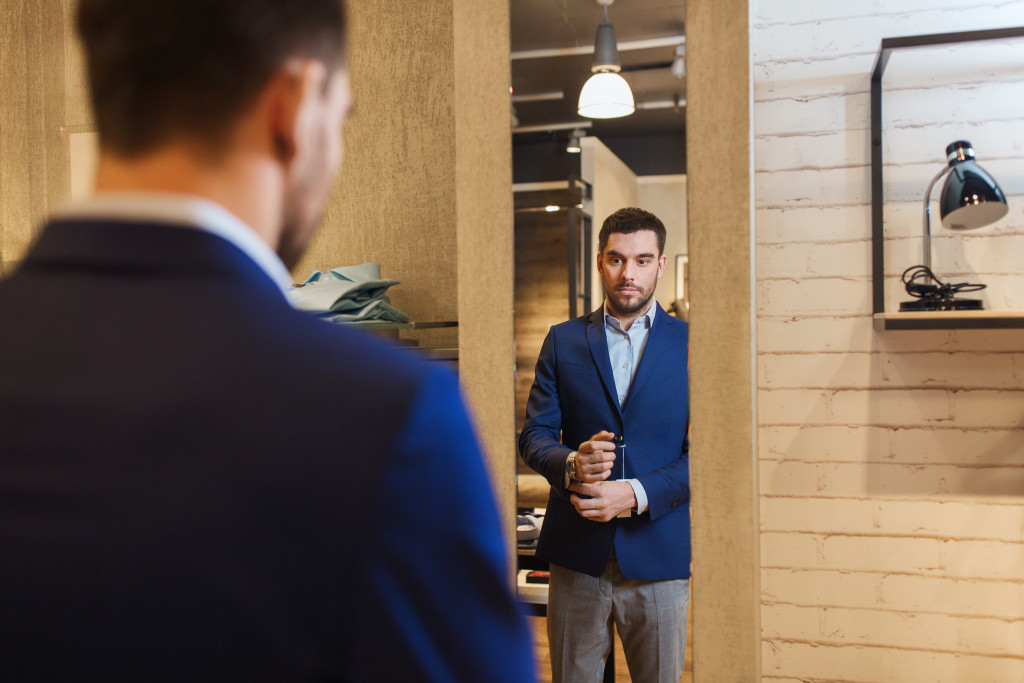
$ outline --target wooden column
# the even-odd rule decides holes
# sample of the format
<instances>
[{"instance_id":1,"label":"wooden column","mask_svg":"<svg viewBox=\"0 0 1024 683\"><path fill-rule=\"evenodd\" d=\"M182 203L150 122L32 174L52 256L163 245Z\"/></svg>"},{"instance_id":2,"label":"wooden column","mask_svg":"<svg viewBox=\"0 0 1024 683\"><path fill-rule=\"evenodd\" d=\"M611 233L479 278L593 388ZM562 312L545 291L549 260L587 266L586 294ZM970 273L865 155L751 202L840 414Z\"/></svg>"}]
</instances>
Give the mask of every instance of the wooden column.
<instances>
[{"instance_id":1,"label":"wooden column","mask_svg":"<svg viewBox=\"0 0 1024 683\"><path fill-rule=\"evenodd\" d=\"M755 391L755 306L754 289L751 148L751 84L748 0L695 0L687 5L687 113L689 254L691 267L691 460L694 569L693 578L694 680L700 683L747 683L761 679L761 657Z\"/></svg>"}]
</instances>

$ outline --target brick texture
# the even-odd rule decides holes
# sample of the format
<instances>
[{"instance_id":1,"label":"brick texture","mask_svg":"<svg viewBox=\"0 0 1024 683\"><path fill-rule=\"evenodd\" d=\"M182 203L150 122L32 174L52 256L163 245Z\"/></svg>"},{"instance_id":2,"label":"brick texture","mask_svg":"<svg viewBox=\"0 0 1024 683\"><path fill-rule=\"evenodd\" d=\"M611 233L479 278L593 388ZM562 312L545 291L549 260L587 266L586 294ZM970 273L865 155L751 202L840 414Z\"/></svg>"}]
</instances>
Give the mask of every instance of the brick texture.
<instances>
[{"instance_id":1,"label":"brick texture","mask_svg":"<svg viewBox=\"0 0 1024 683\"><path fill-rule=\"evenodd\" d=\"M1024 681L1024 331L874 331L871 316L871 263L869 78L881 38L1024 25L1024 1L870 0L852 3L808 3L801 0L765 0L756 4L751 35L754 70L754 138L763 679L776 682ZM923 191L944 162L945 144L965 137L974 143L979 163L998 178L1010 201L1010 215L983 230L953 234L933 222L933 265L939 275L990 286L978 295L992 310L1024 308L1024 39L896 53L885 80L886 306L893 311L906 296L898 279L905 268L922 259L921 218Z\"/></svg>"}]
</instances>

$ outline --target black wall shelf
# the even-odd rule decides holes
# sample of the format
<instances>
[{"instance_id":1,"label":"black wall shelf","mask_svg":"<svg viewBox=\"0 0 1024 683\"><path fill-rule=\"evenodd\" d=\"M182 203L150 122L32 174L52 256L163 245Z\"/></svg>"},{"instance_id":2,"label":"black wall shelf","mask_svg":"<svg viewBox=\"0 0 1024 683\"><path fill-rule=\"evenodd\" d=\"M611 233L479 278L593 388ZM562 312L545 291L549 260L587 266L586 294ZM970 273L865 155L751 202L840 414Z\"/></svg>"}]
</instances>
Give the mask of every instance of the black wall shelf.
<instances>
[{"instance_id":1,"label":"black wall shelf","mask_svg":"<svg viewBox=\"0 0 1024 683\"><path fill-rule=\"evenodd\" d=\"M1024 37L1024 27L888 38L882 40L871 78L870 102L871 106L871 162L873 311L875 328L881 330L934 329L989 329L1024 328L1024 311L961 311L918 313L886 313L885 309L883 148L882 143L882 79L891 54L894 50Z\"/></svg>"}]
</instances>

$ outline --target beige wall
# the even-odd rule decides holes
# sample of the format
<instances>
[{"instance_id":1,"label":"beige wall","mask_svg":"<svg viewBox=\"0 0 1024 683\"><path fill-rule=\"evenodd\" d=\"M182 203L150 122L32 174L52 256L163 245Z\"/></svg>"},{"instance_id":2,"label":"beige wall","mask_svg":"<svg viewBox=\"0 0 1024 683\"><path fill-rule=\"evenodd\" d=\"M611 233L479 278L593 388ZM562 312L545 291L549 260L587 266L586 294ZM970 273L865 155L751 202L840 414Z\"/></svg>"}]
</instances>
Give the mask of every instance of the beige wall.
<instances>
[{"instance_id":1,"label":"beige wall","mask_svg":"<svg viewBox=\"0 0 1024 683\"><path fill-rule=\"evenodd\" d=\"M675 257L688 254L686 191L686 174L658 176L639 176L636 180L637 206L652 212L662 220L666 228L666 240L664 253L667 257L666 270L656 289L656 299L666 310L675 301L677 264Z\"/></svg>"},{"instance_id":2,"label":"beige wall","mask_svg":"<svg viewBox=\"0 0 1024 683\"><path fill-rule=\"evenodd\" d=\"M630 206L637 206L637 195L636 174L596 137L586 137L581 139L581 178L592 185L592 200L584 203L584 208L592 217L591 253L590 266L592 270L591 285L591 307L596 308L604 301L604 293L602 281L596 271L596 258L600 228L605 218L620 208Z\"/></svg>"},{"instance_id":3,"label":"beige wall","mask_svg":"<svg viewBox=\"0 0 1024 683\"><path fill-rule=\"evenodd\" d=\"M70 185L66 132L89 121L82 96L81 78L73 56L67 55L71 0L48 4L45 11L40 10L39 3L28 0L5 0L0 7L0 110L0 275L7 273L22 257L36 235L43 217L67 195Z\"/></svg>"}]
</instances>

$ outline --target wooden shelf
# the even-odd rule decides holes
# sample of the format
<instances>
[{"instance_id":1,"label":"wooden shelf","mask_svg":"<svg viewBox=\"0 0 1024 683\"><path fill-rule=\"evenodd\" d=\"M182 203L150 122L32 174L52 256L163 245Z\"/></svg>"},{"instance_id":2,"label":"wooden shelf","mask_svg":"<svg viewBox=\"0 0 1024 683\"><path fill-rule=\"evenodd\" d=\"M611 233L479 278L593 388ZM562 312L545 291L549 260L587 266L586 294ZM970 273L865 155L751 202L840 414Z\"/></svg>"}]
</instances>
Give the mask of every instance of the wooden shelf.
<instances>
[{"instance_id":1,"label":"wooden shelf","mask_svg":"<svg viewBox=\"0 0 1024 683\"><path fill-rule=\"evenodd\" d=\"M873 317L875 330L923 330L946 329L1015 329L1024 328L1024 311L931 311L923 312L876 313Z\"/></svg>"}]
</instances>

